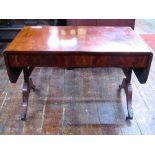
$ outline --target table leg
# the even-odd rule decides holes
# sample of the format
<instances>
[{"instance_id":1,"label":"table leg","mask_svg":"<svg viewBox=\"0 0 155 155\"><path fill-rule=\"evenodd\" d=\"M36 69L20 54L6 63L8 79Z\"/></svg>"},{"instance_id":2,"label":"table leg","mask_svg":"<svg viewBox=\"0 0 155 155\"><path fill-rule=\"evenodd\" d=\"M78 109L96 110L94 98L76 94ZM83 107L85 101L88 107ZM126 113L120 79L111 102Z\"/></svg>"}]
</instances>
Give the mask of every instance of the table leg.
<instances>
[{"instance_id":1,"label":"table leg","mask_svg":"<svg viewBox=\"0 0 155 155\"><path fill-rule=\"evenodd\" d=\"M22 90L23 97L22 95L23 99L21 106L21 112L20 114L21 120L25 121L26 119L27 110L28 106L28 100L29 94L31 89L35 90L35 87L33 83L31 78L29 78L30 75L33 69L31 68L27 69L29 68L24 68L23 70L24 78L24 82Z\"/></svg>"},{"instance_id":2,"label":"table leg","mask_svg":"<svg viewBox=\"0 0 155 155\"><path fill-rule=\"evenodd\" d=\"M127 77L123 79L122 83L119 87L119 91L120 90L123 88L125 91L127 101L127 105L128 115L126 118L128 120L129 119L133 119L133 115L132 102L132 91L131 78L132 70L130 69L125 69L127 70L123 70L126 76Z\"/></svg>"}]
</instances>

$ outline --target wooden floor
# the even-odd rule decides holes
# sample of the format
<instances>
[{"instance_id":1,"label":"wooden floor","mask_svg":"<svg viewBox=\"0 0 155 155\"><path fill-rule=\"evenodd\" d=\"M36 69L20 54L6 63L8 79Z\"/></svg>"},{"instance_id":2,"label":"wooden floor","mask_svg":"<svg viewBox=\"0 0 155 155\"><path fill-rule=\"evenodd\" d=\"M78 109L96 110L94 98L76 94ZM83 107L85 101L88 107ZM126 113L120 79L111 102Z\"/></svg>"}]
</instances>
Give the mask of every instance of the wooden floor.
<instances>
[{"instance_id":1,"label":"wooden floor","mask_svg":"<svg viewBox=\"0 0 155 155\"><path fill-rule=\"evenodd\" d=\"M134 119L131 121L126 121L125 118L127 113L126 106L126 98L123 89L119 94L118 87L124 76L121 70L116 68L108 69L109 68L101 69L103 68L89 69L81 69L67 70L59 68L36 68L32 75L33 80L37 87L37 91L30 94L27 121L23 122L19 120L19 111L22 98L21 90L22 86L23 78L22 74L16 84L11 84L8 79L4 64L3 57L0 55L0 130L0 134L128 134L136 135L143 134L155 134L155 57L153 61L150 74L147 83L143 85L139 84L134 74L132 78L133 94L133 101Z\"/></svg>"},{"instance_id":2,"label":"wooden floor","mask_svg":"<svg viewBox=\"0 0 155 155\"><path fill-rule=\"evenodd\" d=\"M155 134L155 58L153 58L151 69L147 83L142 85L138 82L134 74L132 75L133 97L133 101L134 119L131 121L126 121L125 118L127 114L126 105L126 99L124 91L118 92L118 86L121 82L124 76L121 70L116 68L108 69L109 68L101 69L103 68L89 69L80 69L68 70L57 68L36 68L32 75L33 80L37 87L37 91L30 94L27 121L25 122L20 121L19 114L20 104L22 100L22 95L21 90L23 81L23 77L21 74L20 78L16 84L12 84L9 82L5 67L3 58L0 54L0 134L105 134L121 134L126 135ZM142 34L149 34L154 33L155 24L150 20L136 20L136 24L135 31Z\"/></svg>"}]
</instances>

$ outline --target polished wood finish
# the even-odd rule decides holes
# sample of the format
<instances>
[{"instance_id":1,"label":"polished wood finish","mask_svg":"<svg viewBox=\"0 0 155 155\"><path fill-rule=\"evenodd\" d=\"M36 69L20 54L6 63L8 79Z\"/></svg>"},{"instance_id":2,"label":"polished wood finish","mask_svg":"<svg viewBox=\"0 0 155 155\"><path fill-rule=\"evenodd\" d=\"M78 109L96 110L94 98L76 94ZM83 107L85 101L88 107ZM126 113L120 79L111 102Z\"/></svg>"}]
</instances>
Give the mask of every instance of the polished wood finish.
<instances>
[{"instance_id":1,"label":"polished wood finish","mask_svg":"<svg viewBox=\"0 0 155 155\"><path fill-rule=\"evenodd\" d=\"M10 54L8 58L11 66L14 67L28 67L26 66L35 67L59 67L104 67L122 67L122 66L126 68L127 67L137 67L142 68L147 67L147 63L148 57L147 55L137 55L135 59L135 56L131 56L120 54L119 56L99 55L80 55L76 54L72 55L63 54L62 56L58 55L46 55L42 54L34 55L30 55L30 56L26 54L20 55L14 55ZM41 58L45 58L41 61L37 61L39 60L43 59ZM35 55L35 60L34 58Z\"/></svg>"},{"instance_id":2,"label":"polished wood finish","mask_svg":"<svg viewBox=\"0 0 155 155\"><path fill-rule=\"evenodd\" d=\"M79 53L88 54L109 54L109 52L113 54L117 53L129 54L145 54L147 51L149 54L149 49L141 38L137 35L134 32L130 27L107 27L85 26L81 26L77 27L67 26L52 27L48 26L33 26L29 27L24 27L18 34L13 41L5 50L5 52L15 54L43 54L81 54Z\"/></svg>"},{"instance_id":3,"label":"polished wood finish","mask_svg":"<svg viewBox=\"0 0 155 155\"><path fill-rule=\"evenodd\" d=\"M141 38L133 32L131 28L127 27L92 27L87 26L81 27L44 27L40 26L36 27L31 27L25 27L17 36L14 40L8 47L5 51L6 62L9 61L11 68L7 67L8 69L8 74L14 74L14 76L9 76L11 81L15 83L21 71L21 67L27 67L25 66L36 67L42 66L46 67L48 66L69 67L126 67L132 67L138 79L141 83L145 83L149 72L150 65L152 58L152 54ZM18 71L13 71L13 67L18 67ZM35 53L35 59L33 58Z\"/></svg>"},{"instance_id":4,"label":"polished wood finish","mask_svg":"<svg viewBox=\"0 0 155 155\"><path fill-rule=\"evenodd\" d=\"M152 54L147 46L139 36L135 34L133 30L129 27L92 27L87 26L73 27L69 26L65 27L52 27L46 26L44 27L40 26L36 27L30 26L32 27L25 27L16 37L10 45L6 48L4 53L8 74L11 82L16 82L22 69L25 77L25 70L29 70L29 67L95 67L118 67L123 69L127 78L123 80L121 87L125 89L127 97L128 118L132 120L132 101L131 103L132 95L131 84L130 82L132 70L135 72L140 83L145 83L147 79L152 59ZM27 99L23 101L25 108L28 104L29 82L27 83L24 87L23 96ZM26 81L29 81L30 72L27 76ZM26 115L26 107L24 112L24 116Z\"/></svg>"}]
</instances>

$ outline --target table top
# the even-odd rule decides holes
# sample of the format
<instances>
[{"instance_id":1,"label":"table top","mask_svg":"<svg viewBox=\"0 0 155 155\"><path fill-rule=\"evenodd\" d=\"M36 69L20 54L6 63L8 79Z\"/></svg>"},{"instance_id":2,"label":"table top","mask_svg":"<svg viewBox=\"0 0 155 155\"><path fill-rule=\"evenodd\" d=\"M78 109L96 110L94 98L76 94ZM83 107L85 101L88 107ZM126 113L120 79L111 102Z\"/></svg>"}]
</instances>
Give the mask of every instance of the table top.
<instances>
[{"instance_id":1,"label":"table top","mask_svg":"<svg viewBox=\"0 0 155 155\"><path fill-rule=\"evenodd\" d=\"M111 52L115 53L118 52L129 53L133 53L131 52L137 53L150 52L149 48L141 38L141 37L134 32L130 27L111 27L89 26L27 26L20 31L15 38L5 50L6 53L15 53L22 54L29 53L33 54L38 53L59 53L57 54L66 53L82 52L97 53Z\"/></svg>"}]
</instances>

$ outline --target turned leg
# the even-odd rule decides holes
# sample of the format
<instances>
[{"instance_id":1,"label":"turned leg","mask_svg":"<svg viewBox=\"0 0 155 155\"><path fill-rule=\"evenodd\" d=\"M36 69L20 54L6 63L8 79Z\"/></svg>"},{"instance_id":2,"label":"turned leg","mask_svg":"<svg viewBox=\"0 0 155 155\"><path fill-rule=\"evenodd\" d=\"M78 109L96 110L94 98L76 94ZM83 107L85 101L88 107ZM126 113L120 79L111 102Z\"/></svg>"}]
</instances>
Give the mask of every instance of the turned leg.
<instances>
[{"instance_id":1,"label":"turned leg","mask_svg":"<svg viewBox=\"0 0 155 155\"><path fill-rule=\"evenodd\" d=\"M128 116L126 117L127 121L129 119L133 119L133 115L132 102L132 89L131 80L131 76L132 70L130 69L126 70L124 70L124 72L126 76L127 77L123 79L122 83L119 87L120 90L123 88L125 91L127 102L127 106Z\"/></svg>"},{"instance_id":2,"label":"turned leg","mask_svg":"<svg viewBox=\"0 0 155 155\"><path fill-rule=\"evenodd\" d=\"M21 112L20 114L21 120L25 121L26 119L27 110L28 106L28 99L30 91L30 89L36 90L35 89L35 87L33 83L31 78L29 78L30 75L32 71L32 68L25 68L23 69L24 77L24 82L22 91L23 97L22 95L23 100L21 106Z\"/></svg>"}]
</instances>

